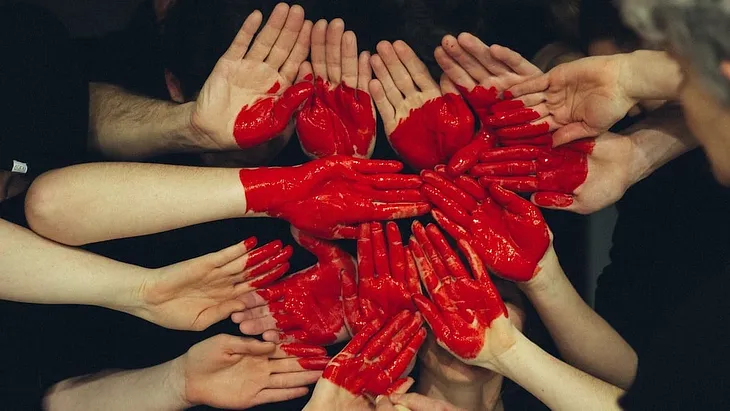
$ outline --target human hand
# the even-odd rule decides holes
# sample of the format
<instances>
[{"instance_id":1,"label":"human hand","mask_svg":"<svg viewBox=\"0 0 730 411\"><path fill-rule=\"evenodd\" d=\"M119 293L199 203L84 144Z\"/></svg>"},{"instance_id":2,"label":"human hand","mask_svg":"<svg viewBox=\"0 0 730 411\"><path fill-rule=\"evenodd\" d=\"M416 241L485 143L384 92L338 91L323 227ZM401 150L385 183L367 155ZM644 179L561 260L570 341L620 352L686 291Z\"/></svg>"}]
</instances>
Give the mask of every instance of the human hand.
<instances>
[{"instance_id":1,"label":"human hand","mask_svg":"<svg viewBox=\"0 0 730 411\"><path fill-rule=\"evenodd\" d=\"M257 240L254 236L240 243L217 252L162 268L149 271L150 275L145 280L139 290L142 305L138 316L159 325L173 329L200 331L246 307L236 298L256 288L267 285L275 281L289 269L288 261L292 254L291 246L283 247L281 241L275 241L255 249Z\"/></svg>"},{"instance_id":2,"label":"human hand","mask_svg":"<svg viewBox=\"0 0 730 411\"><path fill-rule=\"evenodd\" d=\"M328 23L324 20L317 21L312 30L311 41L311 65L307 62L303 63L300 75L310 79L314 75L314 93L296 116L296 127L302 148L307 155L313 158L320 158L336 154L365 158L371 157L376 142L376 125L375 110L368 92L368 83L373 78L369 60L369 53L364 51L358 57L356 35L351 31L344 32L344 23L340 18Z\"/></svg>"},{"instance_id":3,"label":"human hand","mask_svg":"<svg viewBox=\"0 0 730 411\"><path fill-rule=\"evenodd\" d=\"M475 177L484 185L495 183L513 191L533 193L531 199L534 204L542 207L566 210L584 214L589 214L611 205L621 198L625 192L639 177L639 172L634 170L634 144L630 136L625 136L607 132L595 139L580 140L555 148L533 147L525 146L495 149L482 152L480 156L480 162L470 170L470 174Z\"/></svg>"},{"instance_id":4,"label":"human hand","mask_svg":"<svg viewBox=\"0 0 730 411\"><path fill-rule=\"evenodd\" d=\"M364 395L372 396L391 393L406 384L406 379L402 377L414 359L417 352L426 337L426 331L422 326L422 318L420 314L405 310L386 322L376 319L360 331L337 356L331 360L317 384L311 399L304 410L361 408L365 401Z\"/></svg>"},{"instance_id":5,"label":"human hand","mask_svg":"<svg viewBox=\"0 0 730 411\"><path fill-rule=\"evenodd\" d=\"M456 239L466 241L475 249L492 272L508 280L520 282L528 281L538 273L538 263L546 253L551 243L549 230L538 207L494 183L485 190L466 175L450 181L446 173L441 169L441 173L424 171L422 175L425 182L423 189L425 194L436 207L432 213L439 225Z\"/></svg>"},{"instance_id":6,"label":"human hand","mask_svg":"<svg viewBox=\"0 0 730 411\"><path fill-rule=\"evenodd\" d=\"M346 322L351 335L355 335L368 324L377 319L385 321L404 310L416 311L411 296L415 293L421 293L421 286L417 271L411 255L403 246L400 232L396 224L391 221L386 224L386 236L381 223L364 223L360 227L357 244L358 256L358 272L342 272L342 296Z\"/></svg>"},{"instance_id":7,"label":"human hand","mask_svg":"<svg viewBox=\"0 0 730 411\"><path fill-rule=\"evenodd\" d=\"M559 126L552 137L555 146L583 138L597 136L606 131L625 116L638 101L630 96L623 86L626 77L631 75L624 67L622 58L615 56L595 56L581 59L560 65L543 75L514 86L509 89L514 98L522 101L528 106L545 115Z\"/></svg>"},{"instance_id":8,"label":"human hand","mask_svg":"<svg viewBox=\"0 0 730 411\"><path fill-rule=\"evenodd\" d=\"M467 364L476 365L497 371L496 359L516 343L518 332L508 318L507 309L491 280L481 259L467 241L460 239L458 244L469 263L471 274L465 267L436 226L431 223L425 230L417 221L414 225L414 234L412 252L430 299L422 295L414 295L414 302L431 328L439 345Z\"/></svg>"},{"instance_id":9,"label":"human hand","mask_svg":"<svg viewBox=\"0 0 730 411\"><path fill-rule=\"evenodd\" d=\"M415 169L432 169L435 165L446 162L455 153L471 141L474 134L474 119L471 111L449 79L443 76L441 88L431 77L426 67L407 44L401 41L393 43L382 41L377 46L378 54L372 56L370 62L377 79L370 82L369 88L383 121L387 138L393 148L403 160Z\"/></svg>"},{"instance_id":10,"label":"human hand","mask_svg":"<svg viewBox=\"0 0 730 411\"><path fill-rule=\"evenodd\" d=\"M317 257L318 262L313 266L284 278L272 286L241 296L246 310L232 315L232 320L240 325L242 334L253 335L263 334L264 340L276 342L301 342L327 346L351 337L345 325L340 282L340 275L354 276L356 272L355 262L352 256L331 243L311 237L292 228L292 234L299 244Z\"/></svg>"},{"instance_id":11,"label":"human hand","mask_svg":"<svg viewBox=\"0 0 730 411\"><path fill-rule=\"evenodd\" d=\"M329 360L325 350L320 347L297 344L284 344L278 345L268 342L262 342L249 338L220 334L194 345L185 354L172 362L173 375L171 380L179 382L181 394L186 404L191 406L203 404L219 408L234 409L243 409L262 404L290 400L307 394L308 390L307 386L317 381Z\"/></svg>"},{"instance_id":12,"label":"human hand","mask_svg":"<svg viewBox=\"0 0 730 411\"><path fill-rule=\"evenodd\" d=\"M377 407L377 411L467 411L464 409L453 405L444 401L431 398L421 394L415 393L400 394L396 393L380 397L376 400Z\"/></svg>"},{"instance_id":13,"label":"human hand","mask_svg":"<svg viewBox=\"0 0 730 411\"><path fill-rule=\"evenodd\" d=\"M313 88L311 82L301 82L292 86L301 64L308 56L312 22L304 20L304 10L298 5L290 7L283 2L275 7L261 32L253 39L262 21L262 14L257 10L248 16L229 48L217 63L201 90L190 118L192 127L197 133L202 146L220 150L228 150L253 147L279 136L288 138L293 131L291 120L294 112L312 94Z\"/></svg>"},{"instance_id":14,"label":"human hand","mask_svg":"<svg viewBox=\"0 0 730 411\"><path fill-rule=\"evenodd\" d=\"M365 222L413 217L427 213L431 208L418 189L422 183L419 176L392 174L402 170L402 164L394 161L366 160L342 156L331 156L326 158L311 161L301 166L276 168L241 169L240 176L245 192L248 213L265 215L284 219L303 231L322 238L336 239L341 238L356 238L359 224Z\"/></svg>"}]
</instances>

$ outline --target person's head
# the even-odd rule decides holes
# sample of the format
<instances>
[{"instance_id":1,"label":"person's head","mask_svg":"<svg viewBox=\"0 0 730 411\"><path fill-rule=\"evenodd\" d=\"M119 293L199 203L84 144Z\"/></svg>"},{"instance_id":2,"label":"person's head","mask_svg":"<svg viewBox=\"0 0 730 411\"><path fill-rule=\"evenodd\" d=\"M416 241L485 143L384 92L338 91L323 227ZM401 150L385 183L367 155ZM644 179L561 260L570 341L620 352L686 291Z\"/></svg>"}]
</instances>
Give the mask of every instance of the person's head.
<instances>
[{"instance_id":1,"label":"person's head","mask_svg":"<svg viewBox=\"0 0 730 411\"><path fill-rule=\"evenodd\" d=\"M688 125L704 148L712 165L716 177L723 185L730 185L730 36L730 0L622 0L622 10L625 21L647 40L664 45L682 66L685 78L681 86L680 95Z\"/></svg>"},{"instance_id":2,"label":"person's head","mask_svg":"<svg viewBox=\"0 0 730 411\"><path fill-rule=\"evenodd\" d=\"M260 10L266 14L272 10L277 1L263 0L175 0L167 9L161 25L162 48L166 82L171 101L182 103L195 100L197 96L218 60L228 48L247 16L255 10ZM203 154L202 159L206 164L227 167L240 167L266 164L285 146L288 140L279 137L249 150L232 152Z\"/></svg>"}]
</instances>

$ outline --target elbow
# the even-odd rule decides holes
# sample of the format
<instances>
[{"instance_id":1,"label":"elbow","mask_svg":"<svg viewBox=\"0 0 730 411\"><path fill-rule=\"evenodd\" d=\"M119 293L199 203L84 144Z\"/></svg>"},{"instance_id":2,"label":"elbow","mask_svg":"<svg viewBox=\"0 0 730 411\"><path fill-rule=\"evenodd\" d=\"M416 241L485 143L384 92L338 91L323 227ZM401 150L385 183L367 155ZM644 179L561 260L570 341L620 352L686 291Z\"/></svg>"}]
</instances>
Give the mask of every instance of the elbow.
<instances>
[{"instance_id":1,"label":"elbow","mask_svg":"<svg viewBox=\"0 0 730 411\"><path fill-rule=\"evenodd\" d=\"M67 204L69 196L65 191L63 184L58 184L59 177L54 170L42 175L36 179L28 190L24 206L26 218L31 229L39 235L60 243L73 246L78 246L86 243L80 238L74 236L73 231L66 225L73 217L72 213L78 213L78 208Z\"/></svg>"}]
</instances>

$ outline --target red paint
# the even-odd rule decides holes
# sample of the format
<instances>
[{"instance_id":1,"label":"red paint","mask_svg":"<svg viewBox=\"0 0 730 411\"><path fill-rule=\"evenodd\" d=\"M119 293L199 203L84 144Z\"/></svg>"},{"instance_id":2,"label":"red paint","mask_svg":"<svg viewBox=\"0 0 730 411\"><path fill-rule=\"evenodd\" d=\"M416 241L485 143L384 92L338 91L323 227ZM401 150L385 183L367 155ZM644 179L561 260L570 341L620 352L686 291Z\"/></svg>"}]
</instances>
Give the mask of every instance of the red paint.
<instances>
[{"instance_id":1,"label":"red paint","mask_svg":"<svg viewBox=\"0 0 730 411\"><path fill-rule=\"evenodd\" d=\"M294 357L300 357L297 362L306 370L324 370L331 358L327 357L327 351L322 347L313 345L297 343L286 343L280 345L281 350L285 352L288 355Z\"/></svg>"},{"instance_id":2,"label":"red paint","mask_svg":"<svg viewBox=\"0 0 730 411\"><path fill-rule=\"evenodd\" d=\"M324 370L331 360L331 357L321 357L319 358L302 358L297 361L304 370L313 370L315 371Z\"/></svg>"},{"instance_id":3,"label":"red paint","mask_svg":"<svg viewBox=\"0 0 730 411\"><path fill-rule=\"evenodd\" d=\"M388 232L387 241L381 223L365 223L360 226L357 243L358 259L357 279L352 273L342 273L342 294L347 326L353 336L375 319L385 320L404 310L415 311L411 298L414 292L420 291L420 289L413 290L413 284L418 282L418 273L414 266L407 262L405 249L402 242L400 231L395 223L389 222L385 228Z\"/></svg>"},{"instance_id":4,"label":"red paint","mask_svg":"<svg viewBox=\"0 0 730 411\"><path fill-rule=\"evenodd\" d=\"M479 84L470 91L463 86L455 85L459 91L465 98L469 104L474 110L482 123L493 113L492 106L500 101L498 94L499 94L498 90L494 87L487 89Z\"/></svg>"},{"instance_id":5,"label":"red paint","mask_svg":"<svg viewBox=\"0 0 730 411\"><path fill-rule=\"evenodd\" d=\"M244 249L247 253L251 250L256 246L258 241L256 237L254 236L255 237L250 237L246 239L242 242ZM250 259L250 255L249 253L249 257Z\"/></svg>"},{"instance_id":6,"label":"red paint","mask_svg":"<svg viewBox=\"0 0 730 411\"><path fill-rule=\"evenodd\" d=\"M482 128L477 133L473 140L468 144L454 154L449 161L447 170L450 175L455 176L463 174L473 166L477 161L479 154L484 151L494 148L497 142L496 138L489 130Z\"/></svg>"},{"instance_id":7,"label":"red paint","mask_svg":"<svg viewBox=\"0 0 730 411\"><path fill-rule=\"evenodd\" d=\"M265 96L257 99L249 105L243 107L236 118L233 128L233 134L238 145L242 148L252 148L275 137L285 129L295 111L313 93L313 84L306 82L301 82L285 89L281 96ZM277 83L269 90L275 90Z\"/></svg>"},{"instance_id":8,"label":"red paint","mask_svg":"<svg viewBox=\"0 0 730 411\"><path fill-rule=\"evenodd\" d=\"M402 385L401 377L415 357L418 350L425 340L426 333L422 326L422 318L420 314L407 311L403 311L394 316L388 321L377 319L366 325L330 363L325 370L322 377L357 396L365 394L374 395L384 395Z\"/></svg>"},{"instance_id":9,"label":"red paint","mask_svg":"<svg viewBox=\"0 0 730 411\"><path fill-rule=\"evenodd\" d=\"M278 92L280 90L281 86L279 82L277 80L272 87L267 91L267 94L274 94Z\"/></svg>"},{"instance_id":10,"label":"red paint","mask_svg":"<svg viewBox=\"0 0 730 411\"><path fill-rule=\"evenodd\" d=\"M547 122L541 122L543 123L531 124L524 124L502 128L495 131L496 135L501 139L518 139L539 136L549 132L549 126Z\"/></svg>"},{"instance_id":11,"label":"red paint","mask_svg":"<svg viewBox=\"0 0 730 411\"><path fill-rule=\"evenodd\" d=\"M375 143L376 131L376 120L370 96L367 92L349 87L345 84L341 84L333 88L320 77L315 82L313 94L296 117L296 129L303 149L312 157L319 158L338 154L363 158L370 157Z\"/></svg>"},{"instance_id":12,"label":"red paint","mask_svg":"<svg viewBox=\"0 0 730 411\"><path fill-rule=\"evenodd\" d=\"M413 217L427 213L431 208L417 189L422 183L419 176L396 174L402 167L401 163L392 161L364 160L341 156L334 156L323 159L315 160L300 166L279 168L241 169L239 175L245 193L247 206L246 212L284 219L303 230L323 238L356 238L357 226L363 222Z\"/></svg>"},{"instance_id":13,"label":"red paint","mask_svg":"<svg viewBox=\"0 0 730 411\"><path fill-rule=\"evenodd\" d=\"M571 206L574 201L573 196L567 194L553 193L535 193L533 197L533 202L539 206L543 207L566 208Z\"/></svg>"},{"instance_id":14,"label":"red paint","mask_svg":"<svg viewBox=\"0 0 730 411\"><path fill-rule=\"evenodd\" d=\"M411 110L408 116L400 120L398 124L388 137L390 144L404 161L417 170L426 169L431 169L438 164L445 163L460 149L468 144L472 139L474 132L474 118L464 100L458 94L447 94L426 102L420 107Z\"/></svg>"},{"instance_id":15,"label":"red paint","mask_svg":"<svg viewBox=\"0 0 730 411\"><path fill-rule=\"evenodd\" d=\"M485 122L486 125L492 127L502 127L518 125L539 119L540 115L536 110L526 108L497 113L487 118Z\"/></svg>"},{"instance_id":16,"label":"red paint","mask_svg":"<svg viewBox=\"0 0 730 411\"><path fill-rule=\"evenodd\" d=\"M485 185L498 184L510 190L526 192L547 192L563 194L573 194L585 181L588 175L588 156L592 152L594 144L593 138L586 141L581 141L556 148L532 147L525 146L495 149L484 153L480 156L481 163L474 166L470 171L471 175L481 177L479 182ZM540 196L540 200L553 206L567 203L567 197L560 198Z\"/></svg>"},{"instance_id":17,"label":"red paint","mask_svg":"<svg viewBox=\"0 0 730 411\"><path fill-rule=\"evenodd\" d=\"M303 247L318 257L318 264L284 278L273 286L257 291L258 295L268 302L268 309L275 320L282 340L322 345L332 344L346 335L343 307L341 297L340 274L355 275L356 269L353 258L333 244L296 232L295 238Z\"/></svg>"},{"instance_id":18,"label":"red paint","mask_svg":"<svg viewBox=\"0 0 730 411\"><path fill-rule=\"evenodd\" d=\"M471 211L464 208L453 198L449 197L449 191L445 192L430 184L425 184L422 190L437 207L432 214L441 227L456 239L465 241L476 250L492 272L504 278L514 281L527 281L534 276L537 264L544 254L549 244L548 229L538 208L529 202L497 185L489 185L488 195L475 210Z\"/></svg>"},{"instance_id":19,"label":"red paint","mask_svg":"<svg viewBox=\"0 0 730 411\"><path fill-rule=\"evenodd\" d=\"M499 294L491 281L484 265L477 254L467 241L460 240L459 245L471 268L471 275L439 230L432 224L425 229L421 226L417 228L419 233L412 238L411 243L415 259L431 299L418 295L414 296L414 302L432 329L439 343L444 346L461 359L466 361L476 358L484 347L486 330L496 318L508 315L507 310ZM449 269L445 275L438 272L437 266L444 266ZM426 249L436 249L437 253L429 254Z\"/></svg>"}]
</instances>

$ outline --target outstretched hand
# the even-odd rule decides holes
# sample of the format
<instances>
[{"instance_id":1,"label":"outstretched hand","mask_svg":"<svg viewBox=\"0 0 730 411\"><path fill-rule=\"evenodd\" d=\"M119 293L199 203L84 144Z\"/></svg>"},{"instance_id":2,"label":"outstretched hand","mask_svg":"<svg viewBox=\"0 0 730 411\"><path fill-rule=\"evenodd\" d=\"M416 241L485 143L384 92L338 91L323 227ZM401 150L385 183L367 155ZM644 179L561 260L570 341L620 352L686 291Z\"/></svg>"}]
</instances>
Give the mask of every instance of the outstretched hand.
<instances>
[{"instance_id":1,"label":"outstretched hand","mask_svg":"<svg viewBox=\"0 0 730 411\"><path fill-rule=\"evenodd\" d=\"M354 259L335 245L312 237L293 229L292 233L299 244L317 257L318 261L315 265L284 278L272 286L244 295L240 298L247 310L232 314L232 320L240 325L242 334L253 335L263 334L264 340L276 342L300 342L321 345L327 345L348 339L350 335L345 325L340 282L340 275L356 276L356 268Z\"/></svg>"},{"instance_id":2,"label":"outstretched hand","mask_svg":"<svg viewBox=\"0 0 730 411\"><path fill-rule=\"evenodd\" d=\"M207 140L205 145L224 150L253 147L279 136L288 138L293 131L291 119L294 113L311 94L314 88L310 82L302 82L292 86L300 66L308 55L312 22L304 20L304 10L297 5L291 7L281 2L275 7L261 32L253 39L262 21L262 13L256 10L248 16L229 48L219 60L202 88L191 116L191 124L201 140Z\"/></svg>"},{"instance_id":3,"label":"outstretched hand","mask_svg":"<svg viewBox=\"0 0 730 411\"><path fill-rule=\"evenodd\" d=\"M370 158L374 149L376 138L376 125L375 110L368 92L368 84L372 77L368 52L361 52L358 58L356 35L351 31L344 32L344 23L340 18L328 23L324 20L317 21L312 30L311 41L311 65L307 62L303 63L299 75L310 80L314 77L314 94L309 98L296 118L297 133L304 152L312 158L320 158L336 154L364 158Z\"/></svg>"},{"instance_id":4,"label":"outstretched hand","mask_svg":"<svg viewBox=\"0 0 730 411\"><path fill-rule=\"evenodd\" d=\"M245 191L247 213L264 215L285 219L301 230L318 237L327 239L356 238L359 224L364 222L405 218L422 215L430 211L430 206L418 189L422 183L418 176L395 174L402 169L402 164L394 161L368 160L341 156L332 156L322 159L314 160L300 166L279 168L242 169L239 175Z\"/></svg>"},{"instance_id":5,"label":"outstretched hand","mask_svg":"<svg viewBox=\"0 0 730 411\"><path fill-rule=\"evenodd\" d=\"M175 329L200 331L238 311L245 307L238 297L257 288L274 282L289 269L288 261L292 254L292 247L283 247L281 241L275 241L255 249L257 239L253 237L240 243L217 252L152 271L152 274L140 289L141 299L144 303L139 316L164 327Z\"/></svg>"}]
</instances>

